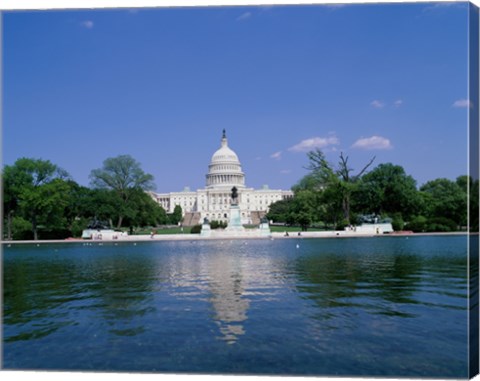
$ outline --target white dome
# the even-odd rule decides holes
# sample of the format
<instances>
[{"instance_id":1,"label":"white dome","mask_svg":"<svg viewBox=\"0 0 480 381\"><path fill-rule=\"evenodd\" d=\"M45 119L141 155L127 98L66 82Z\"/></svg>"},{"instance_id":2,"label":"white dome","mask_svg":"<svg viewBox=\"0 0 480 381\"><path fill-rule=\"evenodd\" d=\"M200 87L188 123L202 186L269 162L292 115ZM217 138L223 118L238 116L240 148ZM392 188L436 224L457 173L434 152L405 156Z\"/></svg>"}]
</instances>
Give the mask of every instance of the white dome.
<instances>
[{"instance_id":1,"label":"white dome","mask_svg":"<svg viewBox=\"0 0 480 381\"><path fill-rule=\"evenodd\" d=\"M236 153L228 147L228 143L224 129L221 144L221 148L216 151L213 155L209 167L208 174L206 175L207 183L207 188L226 188L230 189L235 186L238 188L241 187L245 187L245 178L240 162Z\"/></svg>"},{"instance_id":2,"label":"white dome","mask_svg":"<svg viewBox=\"0 0 480 381\"><path fill-rule=\"evenodd\" d=\"M213 155L211 160L211 164L218 163L228 162L235 163L239 165L240 165L240 163L238 157L235 152L228 147L228 146L225 141L225 145L223 145L223 138L222 141L222 147L216 151Z\"/></svg>"}]
</instances>

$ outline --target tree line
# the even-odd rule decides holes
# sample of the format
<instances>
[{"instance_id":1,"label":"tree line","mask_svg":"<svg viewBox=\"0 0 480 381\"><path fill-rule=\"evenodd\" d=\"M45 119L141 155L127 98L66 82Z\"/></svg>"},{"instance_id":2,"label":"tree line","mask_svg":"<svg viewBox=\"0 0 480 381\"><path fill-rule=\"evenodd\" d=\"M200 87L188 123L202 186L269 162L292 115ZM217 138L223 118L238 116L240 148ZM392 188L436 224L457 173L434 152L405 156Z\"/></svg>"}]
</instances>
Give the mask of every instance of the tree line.
<instances>
[{"instance_id":1,"label":"tree line","mask_svg":"<svg viewBox=\"0 0 480 381\"><path fill-rule=\"evenodd\" d=\"M454 181L443 178L432 180L418 188L415 179L406 173L401 166L388 163L381 164L369 171L375 159L371 159L356 175L342 152L336 166L327 161L323 152L317 149L308 153L308 173L293 186L294 198L279 201L271 205L267 216L271 221L301 226L305 230L312 226L330 229L342 229L346 226L359 224L368 216L376 216L382 219L390 219L395 230L432 231L451 231L469 228L473 231L478 231L479 181L466 176L460 176ZM68 172L47 160L27 158L20 158L12 165L4 166L2 175L3 197L3 238L8 240L17 239L45 239L78 237L92 220L99 220L116 229L132 229L137 227L179 224L182 218L182 208L176 205L173 213L169 214L145 192L154 189L153 176L144 172L138 162L129 155L122 155L104 160L102 167L91 171L89 188L75 182ZM470 195L470 218L468 219L468 195Z\"/></svg>"},{"instance_id":2,"label":"tree line","mask_svg":"<svg viewBox=\"0 0 480 381\"><path fill-rule=\"evenodd\" d=\"M316 226L328 229L342 229L346 226L359 224L372 216L392 222L394 230L411 230L417 232L446 232L467 229L478 232L479 181L465 175L459 177L454 181L444 178L432 180L417 188L416 180L405 172L403 167L389 163L380 164L368 172L375 159L374 157L355 175L349 165L348 158L341 153L339 163L335 166L327 161L323 152L317 149L307 153L309 165L305 167L309 172L293 188L294 198L279 201L271 205L267 217L272 221L301 226L305 231L308 227ZM468 221L468 203L470 209L470 218Z\"/></svg>"},{"instance_id":3,"label":"tree line","mask_svg":"<svg viewBox=\"0 0 480 381\"><path fill-rule=\"evenodd\" d=\"M20 158L12 165L4 166L2 175L3 197L3 238L8 240L17 239L46 239L78 237L92 220L99 220L116 229L126 228L131 230L135 227L176 224L182 219L182 210L180 206L176 207L173 214L168 214L145 192L154 189L153 176L144 172L138 162L128 154L104 160L102 168L92 170L90 174L90 187L81 186L72 179L68 172L47 160L27 158Z\"/></svg>"}]
</instances>

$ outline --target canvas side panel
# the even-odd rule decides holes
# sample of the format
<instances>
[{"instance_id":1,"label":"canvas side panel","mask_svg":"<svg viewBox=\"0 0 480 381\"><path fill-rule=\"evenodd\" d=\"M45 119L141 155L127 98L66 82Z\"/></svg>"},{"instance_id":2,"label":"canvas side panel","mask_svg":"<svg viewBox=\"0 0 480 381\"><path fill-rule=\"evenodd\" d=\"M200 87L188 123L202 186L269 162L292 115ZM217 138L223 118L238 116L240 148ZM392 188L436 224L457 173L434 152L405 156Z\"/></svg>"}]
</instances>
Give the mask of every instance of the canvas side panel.
<instances>
[{"instance_id":1,"label":"canvas side panel","mask_svg":"<svg viewBox=\"0 0 480 381\"><path fill-rule=\"evenodd\" d=\"M479 60L479 8L470 3L469 16L469 98L470 102L469 113L469 173L473 183L469 188L469 225L470 229L469 240L469 274L470 278L469 297L469 377L472 378L479 373L479 263L478 259L479 249L479 229L478 225L479 217L479 197L478 193L479 171Z\"/></svg>"}]
</instances>

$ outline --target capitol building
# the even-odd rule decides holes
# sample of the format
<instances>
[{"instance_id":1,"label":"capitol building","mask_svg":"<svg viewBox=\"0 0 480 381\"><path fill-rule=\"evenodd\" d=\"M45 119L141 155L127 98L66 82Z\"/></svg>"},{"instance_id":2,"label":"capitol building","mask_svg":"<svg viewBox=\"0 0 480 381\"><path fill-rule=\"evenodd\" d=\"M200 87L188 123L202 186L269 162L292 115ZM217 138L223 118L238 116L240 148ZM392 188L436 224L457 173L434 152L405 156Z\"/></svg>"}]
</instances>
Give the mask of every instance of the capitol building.
<instances>
[{"instance_id":1,"label":"capitol building","mask_svg":"<svg viewBox=\"0 0 480 381\"><path fill-rule=\"evenodd\" d=\"M246 186L244 173L237 155L229 146L225 131L224 129L221 141L221 146L212 156L206 177L206 187L192 192L188 187L180 192L161 193L149 192L153 199L163 207L167 213L172 213L178 204L182 209L183 217L183 225L190 226L200 223L206 218L211 221L229 222L232 188L236 186L238 193L238 203L242 224L259 224L261 219L268 211L270 205L277 201L293 197L293 192L289 190L274 190L264 186L260 189L254 189Z\"/></svg>"}]
</instances>

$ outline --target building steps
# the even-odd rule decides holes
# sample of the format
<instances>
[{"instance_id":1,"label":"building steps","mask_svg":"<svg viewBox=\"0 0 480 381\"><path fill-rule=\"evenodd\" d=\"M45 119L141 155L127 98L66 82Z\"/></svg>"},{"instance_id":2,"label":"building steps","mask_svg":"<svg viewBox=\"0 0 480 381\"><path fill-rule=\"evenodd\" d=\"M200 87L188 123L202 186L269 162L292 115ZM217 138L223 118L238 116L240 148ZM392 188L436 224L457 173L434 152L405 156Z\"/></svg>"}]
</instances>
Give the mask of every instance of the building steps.
<instances>
[{"instance_id":1,"label":"building steps","mask_svg":"<svg viewBox=\"0 0 480 381\"><path fill-rule=\"evenodd\" d=\"M261 222L261 218L263 218L266 214L266 212L264 211L251 211L250 216L252 225L259 225Z\"/></svg>"},{"instance_id":2,"label":"building steps","mask_svg":"<svg viewBox=\"0 0 480 381\"><path fill-rule=\"evenodd\" d=\"M199 212L186 212L183 218L182 226L192 226L196 225L200 223L201 215Z\"/></svg>"}]
</instances>

